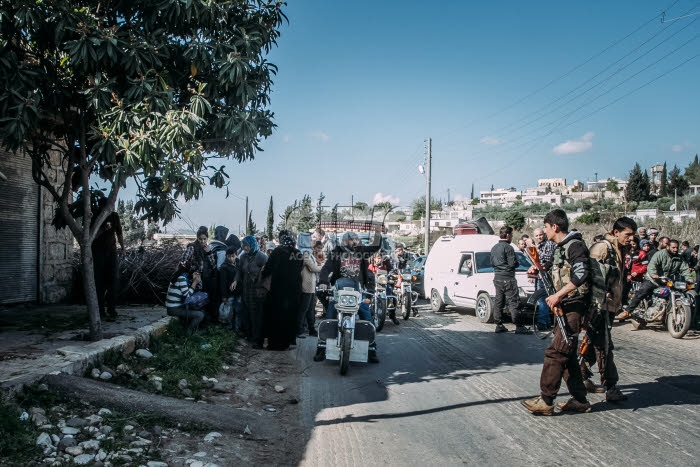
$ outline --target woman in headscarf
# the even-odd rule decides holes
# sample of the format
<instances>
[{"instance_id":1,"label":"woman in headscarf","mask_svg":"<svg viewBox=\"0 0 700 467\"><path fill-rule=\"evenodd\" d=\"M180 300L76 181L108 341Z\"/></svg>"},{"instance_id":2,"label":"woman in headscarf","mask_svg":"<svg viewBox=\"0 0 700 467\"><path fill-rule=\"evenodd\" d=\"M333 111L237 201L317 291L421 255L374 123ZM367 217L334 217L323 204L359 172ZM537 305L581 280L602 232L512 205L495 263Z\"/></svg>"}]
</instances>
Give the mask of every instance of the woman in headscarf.
<instances>
[{"instance_id":1,"label":"woman in headscarf","mask_svg":"<svg viewBox=\"0 0 700 467\"><path fill-rule=\"evenodd\" d=\"M245 236L242 241L243 253L240 257L238 270L233 285L234 289L240 287L242 296L241 319L241 330L249 341L253 343L253 348L261 349L264 341L263 330L263 308L267 291L261 280L261 273L267 261L267 256L260 251L255 236Z\"/></svg>"},{"instance_id":2,"label":"woman in headscarf","mask_svg":"<svg viewBox=\"0 0 700 467\"><path fill-rule=\"evenodd\" d=\"M301 272L303 264L302 255L295 245L295 239L289 231L284 230L279 233L279 246L273 250L263 270L262 275L264 281L269 279L270 289L265 305L264 321L265 325L265 334L268 339L268 350L285 350L296 343L297 319L301 296Z\"/></svg>"}]
</instances>

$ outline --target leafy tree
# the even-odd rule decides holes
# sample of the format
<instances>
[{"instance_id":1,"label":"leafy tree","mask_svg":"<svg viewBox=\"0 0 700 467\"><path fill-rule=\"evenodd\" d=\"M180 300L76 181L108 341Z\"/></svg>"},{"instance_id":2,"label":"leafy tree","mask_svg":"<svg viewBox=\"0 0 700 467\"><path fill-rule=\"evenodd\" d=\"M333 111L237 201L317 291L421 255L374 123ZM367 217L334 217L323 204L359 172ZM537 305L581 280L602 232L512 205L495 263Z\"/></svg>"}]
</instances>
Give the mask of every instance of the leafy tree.
<instances>
[{"instance_id":1,"label":"leafy tree","mask_svg":"<svg viewBox=\"0 0 700 467\"><path fill-rule=\"evenodd\" d=\"M375 211L389 212L393 208L392 204L388 201L384 202L383 202L375 204L374 207Z\"/></svg>"},{"instance_id":2,"label":"leafy tree","mask_svg":"<svg viewBox=\"0 0 700 467\"><path fill-rule=\"evenodd\" d=\"M253 157L262 139L270 136L275 125L268 105L275 66L265 59L279 36L279 28L285 19L282 1L216 0L201 1L147 0L132 2L89 0L3 0L0 4L0 141L19 158L22 153L31 158L33 179L44 187L79 245L92 341L102 338L95 286L91 245L103 221L114 209L120 190L132 179L138 188L135 210L143 219L169 221L179 213L176 199L198 199L206 182L218 188L227 186L224 164L216 168L212 164L216 158L232 158L241 162ZM90 186L96 183L108 190L106 208L93 213ZM74 197L82 201L82 218L76 217L70 208ZM57 184L50 174L54 171L61 173Z\"/></svg>"},{"instance_id":3,"label":"leafy tree","mask_svg":"<svg viewBox=\"0 0 700 467\"><path fill-rule=\"evenodd\" d=\"M286 229L295 234L302 232L307 232L315 227L314 214L312 206L311 197L305 194L301 201L295 200L293 204L288 206L287 207L281 217L283 222L278 226L278 230Z\"/></svg>"},{"instance_id":4,"label":"leafy tree","mask_svg":"<svg viewBox=\"0 0 700 467\"><path fill-rule=\"evenodd\" d=\"M149 241L153 239L155 234L161 232L159 225L156 221L152 220L151 219L148 223L146 231L146 237Z\"/></svg>"},{"instance_id":5,"label":"leafy tree","mask_svg":"<svg viewBox=\"0 0 700 467\"><path fill-rule=\"evenodd\" d=\"M360 214L364 214L368 212L369 207L367 203L363 202L356 202L353 207L353 211L359 211Z\"/></svg>"},{"instance_id":6,"label":"leafy tree","mask_svg":"<svg viewBox=\"0 0 700 467\"><path fill-rule=\"evenodd\" d=\"M674 167L669 173L668 180L668 194L672 195L676 193L680 195L684 194L689 188L689 184L687 180L680 174L680 170L675 164Z\"/></svg>"},{"instance_id":7,"label":"leafy tree","mask_svg":"<svg viewBox=\"0 0 700 467\"><path fill-rule=\"evenodd\" d=\"M613 193L619 193L620 189L619 190L619 185L617 181L609 178L606 184L606 191L609 191Z\"/></svg>"},{"instance_id":8,"label":"leafy tree","mask_svg":"<svg viewBox=\"0 0 700 467\"><path fill-rule=\"evenodd\" d=\"M480 201L479 198L472 198L471 203L469 204L474 205L478 205Z\"/></svg>"},{"instance_id":9,"label":"leafy tree","mask_svg":"<svg viewBox=\"0 0 700 467\"><path fill-rule=\"evenodd\" d=\"M134 210L134 202L132 201L125 202L121 199L118 204L117 210L122 228L125 245L130 246L138 245L146 239L146 234L143 223L136 214Z\"/></svg>"},{"instance_id":10,"label":"leafy tree","mask_svg":"<svg viewBox=\"0 0 700 467\"><path fill-rule=\"evenodd\" d=\"M674 202L673 198L669 197L662 197L656 200L656 208L662 211L669 211L671 206Z\"/></svg>"},{"instance_id":11,"label":"leafy tree","mask_svg":"<svg viewBox=\"0 0 700 467\"><path fill-rule=\"evenodd\" d=\"M252 211L250 211L249 214L247 222L247 235L255 235L258 233L256 224L253 222L252 215Z\"/></svg>"},{"instance_id":12,"label":"leafy tree","mask_svg":"<svg viewBox=\"0 0 700 467\"><path fill-rule=\"evenodd\" d=\"M422 219L425 215L425 195L413 201L411 205L412 209L412 219L417 220ZM438 211L442 209L442 204L436 199L431 197L430 207L431 211Z\"/></svg>"},{"instance_id":13,"label":"leafy tree","mask_svg":"<svg viewBox=\"0 0 700 467\"><path fill-rule=\"evenodd\" d=\"M273 233L274 225L274 219L273 202L273 198L271 195L270 199L267 216L266 235L271 241L274 237L274 231Z\"/></svg>"},{"instance_id":14,"label":"leafy tree","mask_svg":"<svg viewBox=\"0 0 700 467\"><path fill-rule=\"evenodd\" d=\"M686 168L684 172L684 176L689 183L689 184L696 185L700 184L700 164L697 153L692 163Z\"/></svg>"},{"instance_id":15,"label":"leafy tree","mask_svg":"<svg viewBox=\"0 0 700 467\"><path fill-rule=\"evenodd\" d=\"M315 223L318 223L324 220L324 208L323 203L325 199L325 195L321 192L317 201Z\"/></svg>"},{"instance_id":16,"label":"leafy tree","mask_svg":"<svg viewBox=\"0 0 700 467\"><path fill-rule=\"evenodd\" d=\"M576 221L581 223L590 225L592 224L596 224L600 223L601 217L599 211L587 211L577 218Z\"/></svg>"},{"instance_id":17,"label":"leafy tree","mask_svg":"<svg viewBox=\"0 0 700 467\"><path fill-rule=\"evenodd\" d=\"M626 191L626 199L629 201L634 201L639 202L648 200L650 197L650 184L647 172L642 170L637 162L630 173L628 179L628 183Z\"/></svg>"},{"instance_id":18,"label":"leafy tree","mask_svg":"<svg viewBox=\"0 0 700 467\"><path fill-rule=\"evenodd\" d=\"M660 179L659 194L659 196L663 197L668 196L668 180L667 165L665 161L664 163Z\"/></svg>"},{"instance_id":19,"label":"leafy tree","mask_svg":"<svg viewBox=\"0 0 700 467\"><path fill-rule=\"evenodd\" d=\"M521 230L525 225L525 217L520 211L516 210L509 210L505 215L504 221L507 225L511 227L515 230Z\"/></svg>"}]
</instances>

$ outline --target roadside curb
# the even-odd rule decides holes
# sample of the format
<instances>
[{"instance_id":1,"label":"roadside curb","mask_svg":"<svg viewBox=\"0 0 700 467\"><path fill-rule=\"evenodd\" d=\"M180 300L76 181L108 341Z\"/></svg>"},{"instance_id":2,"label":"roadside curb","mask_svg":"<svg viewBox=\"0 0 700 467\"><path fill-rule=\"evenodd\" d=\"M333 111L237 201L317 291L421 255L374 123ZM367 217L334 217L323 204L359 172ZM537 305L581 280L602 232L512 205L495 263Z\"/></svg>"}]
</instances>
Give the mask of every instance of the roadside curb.
<instances>
[{"instance_id":1,"label":"roadside curb","mask_svg":"<svg viewBox=\"0 0 700 467\"><path fill-rule=\"evenodd\" d=\"M110 351L119 351L125 356L132 353L137 349L149 346L151 336L157 336L164 332L173 317L167 316L147 325L140 327L131 334L121 335L95 342L87 343L83 345L75 344L59 348L52 354L45 354L38 358L28 361L23 361L23 367L15 369L9 376L0 380L0 390L4 396L12 396L21 390L23 386L37 383L46 375L63 373L71 375L83 376L88 368L100 362L105 352Z\"/></svg>"}]
</instances>

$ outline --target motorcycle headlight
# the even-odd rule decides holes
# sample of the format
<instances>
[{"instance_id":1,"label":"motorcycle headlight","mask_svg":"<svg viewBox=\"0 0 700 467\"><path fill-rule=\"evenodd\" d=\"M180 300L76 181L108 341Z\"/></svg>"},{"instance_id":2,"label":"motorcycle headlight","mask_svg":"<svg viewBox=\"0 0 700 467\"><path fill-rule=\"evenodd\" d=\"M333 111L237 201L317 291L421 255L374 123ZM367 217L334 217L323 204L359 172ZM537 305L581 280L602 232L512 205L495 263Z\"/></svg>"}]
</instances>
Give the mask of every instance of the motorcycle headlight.
<instances>
[{"instance_id":1,"label":"motorcycle headlight","mask_svg":"<svg viewBox=\"0 0 700 467\"><path fill-rule=\"evenodd\" d=\"M357 306L357 299L355 296L349 295L341 295L339 299L339 305L345 307L352 307Z\"/></svg>"},{"instance_id":2,"label":"motorcycle headlight","mask_svg":"<svg viewBox=\"0 0 700 467\"><path fill-rule=\"evenodd\" d=\"M686 282L682 282L678 281L675 284L675 288L680 289L686 289Z\"/></svg>"},{"instance_id":3,"label":"motorcycle headlight","mask_svg":"<svg viewBox=\"0 0 700 467\"><path fill-rule=\"evenodd\" d=\"M406 281L410 281L412 276L409 274L403 274L402 277L403 280Z\"/></svg>"},{"instance_id":4,"label":"motorcycle headlight","mask_svg":"<svg viewBox=\"0 0 700 467\"><path fill-rule=\"evenodd\" d=\"M693 290L695 289L695 285L693 284L686 284L686 290Z\"/></svg>"}]
</instances>

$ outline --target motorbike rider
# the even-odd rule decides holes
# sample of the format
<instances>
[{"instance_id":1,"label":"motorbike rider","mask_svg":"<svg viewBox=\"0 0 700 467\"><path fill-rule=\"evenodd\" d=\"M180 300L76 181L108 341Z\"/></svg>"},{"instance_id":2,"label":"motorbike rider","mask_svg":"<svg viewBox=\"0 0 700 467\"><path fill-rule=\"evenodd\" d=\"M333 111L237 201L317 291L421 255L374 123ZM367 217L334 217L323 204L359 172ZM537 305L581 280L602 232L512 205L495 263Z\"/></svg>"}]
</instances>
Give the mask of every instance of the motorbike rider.
<instances>
[{"instance_id":1,"label":"motorbike rider","mask_svg":"<svg viewBox=\"0 0 700 467\"><path fill-rule=\"evenodd\" d=\"M681 275L687 283L692 281L691 273L687 264L683 261L678 253L679 249L679 241L674 239L669 241L668 246L654 255L649 262L645 280L641 285L628 305L616 318L622 320L627 319L631 317L631 312L636 309L642 299L644 299L651 295L654 289L660 286L658 279L661 277L671 277L677 275Z\"/></svg>"},{"instance_id":2,"label":"motorbike rider","mask_svg":"<svg viewBox=\"0 0 700 467\"><path fill-rule=\"evenodd\" d=\"M404 270L409 267L408 264L410 260L409 253L406 251L405 244L398 242L392 255L392 262L394 266L394 269L396 269L400 272ZM413 311L413 316L418 316L418 312L415 308Z\"/></svg>"},{"instance_id":3,"label":"motorbike rider","mask_svg":"<svg viewBox=\"0 0 700 467\"><path fill-rule=\"evenodd\" d=\"M341 244L332 250L322 268L319 279L319 290L327 290L328 285L336 286L336 288L353 287L357 290L361 290L363 286L367 285L368 277L368 263L367 259L369 255L378 251L381 246L381 227L377 227L373 244L368 246L363 245L358 235L353 232L347 232L342 237ZM361 301L358 313L360 320L371 321L371 312L367 303ZM368 360L372 363L379 363L376 351L376 342L371 342L369 346ZM321 361L325 359L325 345L320 339L314 361ZM330 301L326 315L326 319L337 319L337 314L335 307L335 301Z\"/></svg>"},{"instance_id":4,"label":"motorbike rider","mask_svg":"<svg viewBox=\"0 0 700 467\"><path fill-rule=\"evenodd\" d=\"M380 251L373 255L371 263L368 267L368 270L376 277L378 270L384 271L388 274L392 269L391 260ZM394 324L397 325L401 324L396 317L395 308L389 312L389 317ZM387 282L386 287L386 296L393 295L393 286Z\"/></svg>"}]
</instances>

